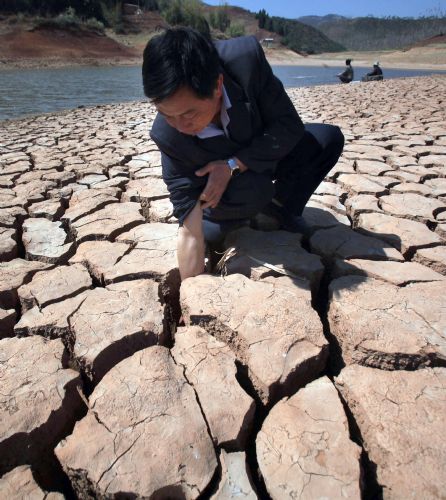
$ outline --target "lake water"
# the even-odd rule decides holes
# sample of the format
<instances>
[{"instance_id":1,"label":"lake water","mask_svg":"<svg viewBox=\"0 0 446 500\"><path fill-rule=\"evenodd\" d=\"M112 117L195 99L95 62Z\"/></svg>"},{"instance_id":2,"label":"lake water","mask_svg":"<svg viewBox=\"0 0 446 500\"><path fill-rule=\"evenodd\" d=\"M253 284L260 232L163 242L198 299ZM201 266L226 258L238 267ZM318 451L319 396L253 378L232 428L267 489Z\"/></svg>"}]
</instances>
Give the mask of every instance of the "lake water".
<instances>
[{"instance_id":1,"label":"lake water","mask_svg":"<svg viewBox=\"0 0 446 500\"><path fill-rule=\"evenodd\" d=\"M82 106L139 100L144 99L141 81L141 68L137 67L77 67L73 68L0 71L0 120L9 119ZM273 66L273 71L282 81L286 87L297 87L339 83L336 74L343 71L344 67L278 66ZM420 76L443 72L387 69L383 68L386 79L412 76ZM370 70L365 68L355 68L355 80L359 80Z\"/></svg>"}]
</instances>

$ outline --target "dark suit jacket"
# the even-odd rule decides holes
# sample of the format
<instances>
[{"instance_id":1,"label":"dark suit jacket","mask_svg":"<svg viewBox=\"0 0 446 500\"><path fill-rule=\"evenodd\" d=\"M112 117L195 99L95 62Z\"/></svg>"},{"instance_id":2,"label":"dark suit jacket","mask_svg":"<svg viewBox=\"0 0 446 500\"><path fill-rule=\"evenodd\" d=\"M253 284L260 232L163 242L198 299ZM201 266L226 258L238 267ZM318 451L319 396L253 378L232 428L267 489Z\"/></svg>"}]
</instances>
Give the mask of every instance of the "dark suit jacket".
<instances>
[{"instance_id":1,"label":"dark suit jacket","mask_svg":"<svg viewBox=\"0 0 446 500\"><path fill-rule=\"evenodd\" d=\"M220 57L225 88L232 105L228 112L230 120L228 128L229 137L221 136L203 139L183 134L167 124L163 116L158 113L151 131L151 136L162 153L163 178L168 188L176 217L182 222L195 205L207 182L207 177L198 177L193 172L212 161L226 159L236 156L253 172L273 174L278 162L289 154L303 135L304 127L300 118L279 80L274 76L261 47L255 37L239 37L226 41L217 41L215 45Z\"/></svg>"}]
</instances>

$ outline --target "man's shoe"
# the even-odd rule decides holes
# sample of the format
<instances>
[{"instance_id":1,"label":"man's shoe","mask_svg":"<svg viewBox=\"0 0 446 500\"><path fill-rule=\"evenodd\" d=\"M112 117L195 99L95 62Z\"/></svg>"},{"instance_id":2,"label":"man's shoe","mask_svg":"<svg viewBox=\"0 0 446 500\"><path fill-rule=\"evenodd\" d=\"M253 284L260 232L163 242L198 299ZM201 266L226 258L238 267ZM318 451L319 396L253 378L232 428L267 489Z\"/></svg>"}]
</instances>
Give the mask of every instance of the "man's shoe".
<instances>
[{"instance_id":1,"label":"man's shoe","mask_svg":"<svg viewBox=\"0 0 446 500\"><path fill-rule=\"evenodd\" d=\"M279 224L279 229L294 233L309 234L309 227L304 218L301 216L292 215L285 207L281 207L272 202L270 202L265 208L262 213L277 220Z\"/></svg>"},{"instance_id":2,"label":"man's shoe","mask_svg":"<svg viewBox=\"0 0 446 500\"><path fill-rule=\"evenodd\" d=\"M296 233L300 233L304 235L308 235L310 231L308 224L302 216L294 216L290 214L285 218L281 224L281 229L289 232Z\"/></svg>"}]
</instances>

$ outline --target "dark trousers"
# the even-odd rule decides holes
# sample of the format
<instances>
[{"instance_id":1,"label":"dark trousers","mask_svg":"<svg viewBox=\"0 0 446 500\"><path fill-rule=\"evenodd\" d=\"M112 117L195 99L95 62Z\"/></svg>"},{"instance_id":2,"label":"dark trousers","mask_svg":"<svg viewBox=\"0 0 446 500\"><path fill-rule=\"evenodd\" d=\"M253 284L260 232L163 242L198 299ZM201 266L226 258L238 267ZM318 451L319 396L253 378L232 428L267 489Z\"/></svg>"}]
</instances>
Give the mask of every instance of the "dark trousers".
<instances>
[{"instance_id":1,"label":"dark trousers","mask_svg":"<svg viewBox=\"0 0 446 500\"><path fill-rule=\"evenodd\" d=\"M342 152L344 144L344 137L340 129L336 126L320 124L306 124L304 136L288 156L279 162L275 174L276 181L274 197L294 215L301 215L308 200L328 173L337 162Z\"/></svg>"},{"instance_id":2,"label":"dark trousers","mask_svg":"<svg viewBox=\"0 0 446 500\"><path fill-rule=\"evenodd\" d=\"M215 242L224 238L225 234L236 227L244 225L246 221L258 213L274 198L287 208L292 215L301 215L306 203L327 174L336 163L342 152L344 143L344 137L340 129L336 126L321 124L307 124L302 138L289 155L279 162L273 176L269 174L260 174L249 170L231 180L218 206L214 209L208 209L204 210L203 227L206 241Z\"/></svg>"}]
</instances>

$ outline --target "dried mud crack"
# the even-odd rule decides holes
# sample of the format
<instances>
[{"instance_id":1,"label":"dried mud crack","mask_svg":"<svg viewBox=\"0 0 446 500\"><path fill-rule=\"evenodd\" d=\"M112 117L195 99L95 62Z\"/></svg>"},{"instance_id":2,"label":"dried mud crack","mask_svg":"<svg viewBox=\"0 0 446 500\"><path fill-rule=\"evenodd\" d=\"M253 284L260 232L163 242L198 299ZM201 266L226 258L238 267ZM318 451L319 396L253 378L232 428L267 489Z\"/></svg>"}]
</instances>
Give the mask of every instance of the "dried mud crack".
<instances>
[{"instance_id":1,"label":"dried mud crack","mask_svg":"<svg viewBox=\"0 0 446 500\"><path fill-rule=\"evenodd\" d=\"M42 497L91 498L319 498L438 498L444 495L446 446L443 439L446 392L446 113L443 100L446 77L438 76L353 85L287 89L292 100L305 122L326 122L340 126L347 140L341 159L314 193L303 214L310 229L305 238L277 230L271 220L262 219L258 230L242 228L227 235L222 273L187 279L180 285L176 259L177 224L161 175L161 155L147 135L156 111L145 102L100 106L4 122L0 136L0 411L0 489L12 497L39 493ZM186 326L177 327L182 315Z\"/></svg>"}]
</instances>

